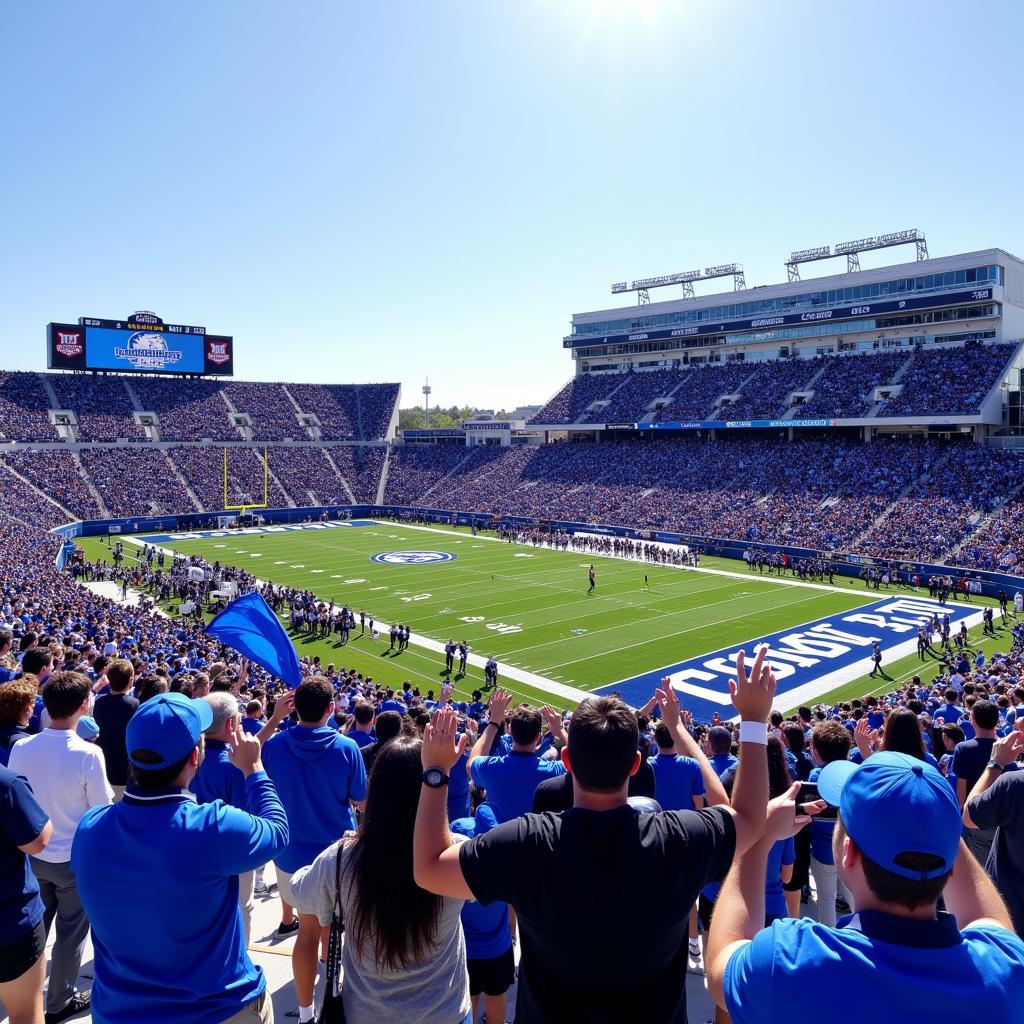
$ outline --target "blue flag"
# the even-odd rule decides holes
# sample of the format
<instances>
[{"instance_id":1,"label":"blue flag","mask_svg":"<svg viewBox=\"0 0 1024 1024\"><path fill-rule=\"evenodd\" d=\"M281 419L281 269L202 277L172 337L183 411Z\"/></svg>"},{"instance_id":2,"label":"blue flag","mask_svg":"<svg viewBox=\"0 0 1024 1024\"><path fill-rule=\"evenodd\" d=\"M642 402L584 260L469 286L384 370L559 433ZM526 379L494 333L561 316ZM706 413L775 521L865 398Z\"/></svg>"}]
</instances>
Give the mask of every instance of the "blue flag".
<instances>
[{"instance_id":1,"label":"blue flag","mask_svg":"<svg viewBox=\"0 0 1024 1024\"><path fill-rule=\"evenodd\" d=\"M301 671L297 653L285 629L260 593L253 591L236 599L215 617L205 628L204 632L222 641L225 645L242 654L291 687L297 686L301 680Z\"/></svg>"}]
</instances>

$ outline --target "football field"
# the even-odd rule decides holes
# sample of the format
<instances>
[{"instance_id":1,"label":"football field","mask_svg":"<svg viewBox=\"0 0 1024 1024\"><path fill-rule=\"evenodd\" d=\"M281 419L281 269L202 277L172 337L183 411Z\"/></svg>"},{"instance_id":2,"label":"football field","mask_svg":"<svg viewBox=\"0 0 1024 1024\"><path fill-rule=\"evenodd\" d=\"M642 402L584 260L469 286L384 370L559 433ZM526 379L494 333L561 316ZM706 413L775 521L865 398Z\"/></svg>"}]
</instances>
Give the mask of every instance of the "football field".
<instances>
[{"instance_id":1,"label":"football field","mask_svg":"<svg viewBox=\"0 0 1024 1024\"><path fill-rule=\"evenodd\" d=\"M861 582L837 579L834 587L749 572L742 562L706 558L696 570L514 544L452 528L414 526L390 522L356 521L197 534L165 534L126 538L129 556L142 542L243 567L262 580L309 590L322 599L372 614L377 624L408 623L413 631L413 645L400 655L390 652L386 629L378 642L356 630L346 648L331 639L297 638L299 653L365 672L393 686L408 678L424 692L444 679L442 646L447 639L469 642L473 656L466 678L455 680L458 693L469 693L482 682L481 662L491 655L499 661L501 684L526 698L569 708L588 691L618 691L633 705L643 704L663 674L670 675L685 705L703 719L716 710L728 717L729 656L738 648L769 641L780 680L779 707L786 709L857 679L869 666L871 642L879 639L890 663L916 641L917 622L931 615L928 598L905 591L867 591ZM980 604L949 606L954 621L980 619ZM84 545L91 558L107 546L93 538ZM588 594L588 568L592 563L597 577L594 591Z\"/></svg>"}]
</instances>

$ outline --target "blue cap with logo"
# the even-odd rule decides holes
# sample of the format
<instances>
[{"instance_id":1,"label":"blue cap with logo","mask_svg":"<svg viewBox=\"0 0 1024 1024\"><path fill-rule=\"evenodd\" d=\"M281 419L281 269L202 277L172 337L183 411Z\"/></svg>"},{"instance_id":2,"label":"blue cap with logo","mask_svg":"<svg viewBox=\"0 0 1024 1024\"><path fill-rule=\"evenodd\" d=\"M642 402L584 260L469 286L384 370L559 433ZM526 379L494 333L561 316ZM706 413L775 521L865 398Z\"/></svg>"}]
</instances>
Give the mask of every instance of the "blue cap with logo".
<instances>
[{"instance_id":1,"label":"blue cap with logo","mask_svg":"<svg viewBox=\"0 0 1024 1024\"><path fill-rule=\"evenodd\" d=\"M213 723L212 706L205 700L189 698L179 693L165 693L156 696L142 704L128 723L126 734L126 743L129 760L139 768L151 770L166 768L184 759L196 746L202 733ZM159 755L160 761L140 761L133 756L134 751L150 751Z\"/></svg>"},{"instance_id":2,"label":"blue cap with logo","mask_svg":"<svg viewBox=\"0 0 1024 1024\"><path fill-rule=\"evenodd\" d=\"M939 877L952 869L959 849L961 833L961 810L950 786L937 770L925 762L902 753L879 752L858 765L848 761L832 761L822 769L817 781L821 798L839 809L847 833L864 855L883 868L902 877L922 881ZM897 859L904 853L930 854L940 859L942 865L926 872L905 867Z\"/></svg>"}]
</instances>

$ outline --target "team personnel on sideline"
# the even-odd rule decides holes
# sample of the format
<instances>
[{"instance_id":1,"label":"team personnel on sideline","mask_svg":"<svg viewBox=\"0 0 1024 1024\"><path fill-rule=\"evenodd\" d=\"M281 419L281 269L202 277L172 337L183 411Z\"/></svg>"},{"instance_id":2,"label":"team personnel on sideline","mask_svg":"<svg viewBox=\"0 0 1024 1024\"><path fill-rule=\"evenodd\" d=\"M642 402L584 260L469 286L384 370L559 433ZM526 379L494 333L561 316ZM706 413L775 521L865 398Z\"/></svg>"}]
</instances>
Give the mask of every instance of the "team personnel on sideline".
<instances>
[{"instance_id":1,"label":"team personnel on sideline","mask_svg":"<svg viewBox=\"0 0 1024 1024\"><path fill-rule=\"evenodd\" d=\"M213 710L207 702L168 692L146 701L129 723L126 738L131 771L124 798L115 805L93 809L84 815L70 854L93 931L95 963L92 1021L101 1024L272 1024L273 1012L263 971L248 958L239 903L238 877L269 861L288 845L288 821L273 784L262 768L259 741L236 727L230 739L230 763L244 776L245 811L221 802L197 803L187 788L197 772L201 734L213 724Z\"/></svg>"},{"instance_id":2,"label":"team personnel on sideline","mask_svg":"<svg viewBox=\"0 0 1024 1024\"><path fill-rule=\"evenodd\" d=\"M588 594L594 591L596 584L596 575L594 565L591 564L588 571L589 588L587 592Z\"/></svg>"}]
</instances>

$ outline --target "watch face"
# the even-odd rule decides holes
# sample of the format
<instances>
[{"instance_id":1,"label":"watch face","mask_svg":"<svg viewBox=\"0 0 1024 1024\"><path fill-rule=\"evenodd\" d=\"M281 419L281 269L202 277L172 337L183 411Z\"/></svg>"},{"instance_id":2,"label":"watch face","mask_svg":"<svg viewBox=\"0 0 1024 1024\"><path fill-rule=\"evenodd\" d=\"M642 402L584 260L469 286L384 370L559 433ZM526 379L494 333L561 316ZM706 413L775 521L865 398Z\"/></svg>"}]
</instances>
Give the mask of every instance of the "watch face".
<instances>
[{"instance_id":1,"label":"watch face","mask_svg":"<svg viewBox=\"0 0 1024 1024\"><path fill-rule=\"evenodd\" d=\"M427 770L424 774L424 780L428 786L437 787L443 784L446 780L445 773L439 768L435 767Z\"/></svg>"}]
</instances>

